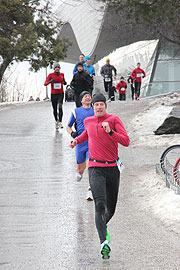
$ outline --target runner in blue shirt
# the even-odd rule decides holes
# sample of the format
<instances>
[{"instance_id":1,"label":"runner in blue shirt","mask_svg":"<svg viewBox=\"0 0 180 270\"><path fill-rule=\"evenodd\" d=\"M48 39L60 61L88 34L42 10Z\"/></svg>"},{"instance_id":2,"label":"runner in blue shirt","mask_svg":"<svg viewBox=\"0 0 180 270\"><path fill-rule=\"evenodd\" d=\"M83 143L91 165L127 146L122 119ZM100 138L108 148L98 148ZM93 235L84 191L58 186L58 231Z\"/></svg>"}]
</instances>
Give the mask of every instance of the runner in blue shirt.
<instances>
[{"instance_id":1,"label":"runner in blue shirt","mask_svg":"<svg viewBox=\"0 0 180 270\"><path fill-rule=\"evenodd\" d=\"M92 64L91 66L91 57L89 56L85 56L84 58L84 62L83 67L84 65L84 69L92 78L94 82L95 73L95 70L93 66Z\"/></svg>"},{"instance_id":2,"label":"runner in blue shirt","mask_svg":"<svg viewBox=\"0 0 180 270\"><path fill-rule=\"evenodd\" d=\"M80 95L80 101L81 99L82 106L75 109L74 109L72 113L66 129L69 134L74 138L80 135L84 130L84 119L88 117L93 116L94 114L93 108L91 106L91 96L89 92L87 91L83 91ZM75 152L76 150L77 170L77 174L76 178L79 182L82 178L84 171L86 167L86 160L89 159L88 155L89 151L88 146L88 141L85 142L80 144L76 147ZM92 200L92 196L89 181L88 183L88 189L87 200ZM76 125L77 131L72 131L72 126L76 121Z\"/></svg>"}]
</instances>

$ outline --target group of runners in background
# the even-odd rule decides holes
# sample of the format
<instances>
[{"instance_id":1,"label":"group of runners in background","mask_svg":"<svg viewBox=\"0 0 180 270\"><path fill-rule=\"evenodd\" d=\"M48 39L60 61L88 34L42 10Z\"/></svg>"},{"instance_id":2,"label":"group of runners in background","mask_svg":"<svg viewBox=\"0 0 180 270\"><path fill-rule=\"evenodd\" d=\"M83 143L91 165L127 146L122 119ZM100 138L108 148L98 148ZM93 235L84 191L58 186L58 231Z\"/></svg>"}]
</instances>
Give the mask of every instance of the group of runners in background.
<instances>
[{"instance_id":1,"label":"group of runners in background","mask_svg":"<svg viewBox=\"0 0 180 270\"><path fill-rule=\"evenodd\" d=\"M117 201L120 179L120 171L119 164L120 160L118 156L118 144L128 147L129 143L129 138L123 124L118 116L108 114L106 111L107 105L105 96L100 93L93 95L95 72L94 68L91 64L91 57L80 54L79 61L75 66L73 70L73 77L70 85L74 93L74 98L76 106L71 113L66 129L72 138L69 145L72 148L76 147L75 151L76 155L77 171L76 180L80 182L87 167L88 167L88 189L87 200L93 200L95 205L95 221L101 245L100 251L103 259L109 259L111 249L109 245L110 241L110 236L107 225L112 216L114 215ZM56 129L63 128L62 122L63 112L62 108L64 95L63 85L67 84L65 80L64 74L60 72L60 67L59 63L54 63L54 72L49 74L44 84L45 86L51 83L51 99L55 121L55 125ZM119 100L126 100L126 93L127 85L123 76L117 85L113 88L113 79L116 79L117 71L115 67L110 64L110 59L106 59L106 63L101 69L100 73L103 78L105 92L108 93L108 101L113 100L113 94L117 89L119 92ZM141 78L147 75L140 67L140 63L138 63L137 68L133 70L127 81L131 84L132 98L139 100L141 84Z\"/></svg>"}]
</instances>

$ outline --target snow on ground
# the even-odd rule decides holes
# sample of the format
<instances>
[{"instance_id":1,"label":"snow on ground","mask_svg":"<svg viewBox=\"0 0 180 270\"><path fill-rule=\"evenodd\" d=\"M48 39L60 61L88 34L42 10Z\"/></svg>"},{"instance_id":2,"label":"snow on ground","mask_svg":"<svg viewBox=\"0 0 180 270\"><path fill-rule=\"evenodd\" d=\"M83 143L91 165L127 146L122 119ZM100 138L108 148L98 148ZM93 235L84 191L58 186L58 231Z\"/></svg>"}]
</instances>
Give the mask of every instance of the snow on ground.
<instances>
[{"instance_id":1,"label":"snow on ground","mask_svg":"<svg viewBox=\"0 0 180 270\"><path fill-rule=\"evenodd\" d=\"M165 182L162 177L157 174L156 175L155 166L154 165L154 169L148 169L143 174L139 175L138 180L140 184L141 188L134 186L134 191L140 199L139 200L139 208L149 211L149 210L155 215L162 220L163 223L171 230L175 232L180 234L180 195L175 194L175 191L166 187ZM180 94L172 94L172 95L155 99L155 100L150 102L149 109L144 112L140 113L133 119L131 124L132 128L131 137L131 142L135 142L135 147L146 147L150 148L161 147L167 147L171 145L180 143L180 134L162 135L160 136L154 135L153 131L155 131L164 121L172 109L174 103L180 102Z\"/></svg>"},{"instance_id":2,"label":"snow on ground","mask_svg":"<svg viewBox=\"0 0 180 270\"><path fill-rule=\"evenodd\" d=\"M140 175L139 180L141 183L141 189L137 188L134 188L134 191L140 199L139 202L139 208L145 210L150 211L159 218L160 218L165 225L169 229L179 234L180 234L180 195L175 194L175 191L166 187L165 183L162 179L154 170L156 169L152 170L147 171L145 175Z\"/></svg>"},{"instance_id":3,"label":"snow on ground","mask_svg":"<svg viewBox=\"0 0 180 270\"><path fill-rule=\"evenodd\" d=\"M154 132L164 121L171 111L173 107L172 104L176 102L180 101L180 94L175 94L177 95L172 95L156 99L151 104L149 108L146 112L139 113L132 121L132 131L130 135L131 137L131 141L134 142L136 147L141 146L152 147L167 146L167 147L171 145L180 143L180 134L156 135L155 136Z\"/></svg>"}]
</instances>

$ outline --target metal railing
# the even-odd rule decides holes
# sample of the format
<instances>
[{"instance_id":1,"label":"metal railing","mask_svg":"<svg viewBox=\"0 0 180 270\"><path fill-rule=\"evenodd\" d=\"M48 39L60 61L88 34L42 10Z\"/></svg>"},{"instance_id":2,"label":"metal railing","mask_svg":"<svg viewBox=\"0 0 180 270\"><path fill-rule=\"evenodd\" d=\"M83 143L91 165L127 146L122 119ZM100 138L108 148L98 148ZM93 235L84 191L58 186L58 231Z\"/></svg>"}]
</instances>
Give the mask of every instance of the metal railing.
<instances>
[{"instance_id":1,"label":"metal railing","mask_svg":"<svg viewBox=\"0 0 180 270\"><path fill-rule=\"evenodd\" d=\"M174 166L167 160L169 159L165 159L165 161L163 169L162 170L162 165L161 163L157 163L156 166L156 173L160 175L164 180L166 184L166 187L170 188L174 190L176 194L180 195L180 185L179 181L176 180L174 174ZM179 177L179 172L178 175Z\"/></svg>"}]
</instances>

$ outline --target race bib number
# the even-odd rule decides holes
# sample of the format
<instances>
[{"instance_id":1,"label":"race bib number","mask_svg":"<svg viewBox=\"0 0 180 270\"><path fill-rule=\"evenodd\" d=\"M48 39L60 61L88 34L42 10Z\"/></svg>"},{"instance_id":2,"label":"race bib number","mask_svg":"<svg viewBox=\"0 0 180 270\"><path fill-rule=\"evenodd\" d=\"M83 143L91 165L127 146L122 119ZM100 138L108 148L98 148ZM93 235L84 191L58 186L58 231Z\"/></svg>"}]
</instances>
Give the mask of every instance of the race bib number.
<instances>
[{"instance_id":1,"label":"race bib number","mask_svg":"<svg viewBox=\"0 0 180 270\"><path fill-rule=\"evenodd\" d=\"M118 158L117 163L118 168L120 172L121 173L124 169L125 168L120 158Z\"/></svg>"},{"instance_id":2,"label":"race bib number","mask_svg":"<svg viewBox=\"0 0 180 270\"><path fill-rule=\"evenodd\" d=\"M111 80L111 78L105 78L105 82L110 82Z\"/></svg>"},{"instance_id":3,"label":"race bib number","mask_svg":"<svg viewBox=\"0 0 180 270\"><path fill-rule=\"evenodd\" d=\"M137 75L136 75L138 78L142 76L142 73L137 73Z\"/></svg>"},{"instance_id":4,"label":"race bib number","mask_svg":"<svg viewBox=\"0 0 180 270\"><path fill-rule=\"evenodd\" d=\"M125 88L123 87L120 89L123 91L125 91Z\"/></svg>"},{"instance_id":5,"label":"race bib number","mask_svg":"<svg viewBox=\"0 0 180 270\"><path fill-rule=\"evenodd\" d=\"M61 83L54 83L54 89L61 89Z\"/></svg>"}]
</instances>

